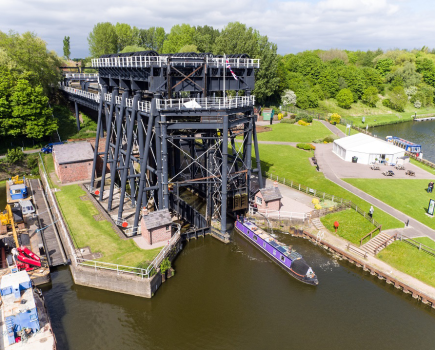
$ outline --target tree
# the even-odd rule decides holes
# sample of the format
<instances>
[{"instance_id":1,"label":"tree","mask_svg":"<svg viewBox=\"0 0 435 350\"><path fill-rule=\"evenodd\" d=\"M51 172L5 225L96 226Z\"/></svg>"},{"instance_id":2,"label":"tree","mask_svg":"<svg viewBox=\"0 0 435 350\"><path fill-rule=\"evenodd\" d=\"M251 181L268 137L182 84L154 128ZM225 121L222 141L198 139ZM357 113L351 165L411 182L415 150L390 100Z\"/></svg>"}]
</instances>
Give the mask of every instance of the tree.
<instances>
[{"instance_id":1,"label":"tree","mask_svg":"<svg viewBox=\"0 0 435 350\"><path fill-rule=\"evenodd\" d=\"M397 86L392 89L389 94L390 105L390 109L391 108L399 112L403 112L407 102L408 102L408 98L402 86Z\"/></svg>"},{"instance_id":2,"label":"tree","mask_svg":"<svg viewBox=\"0 0 435 350\"><path fill-rule=\"evenodd\" d=\"M348 89L350 89L353 94L354 100L355 102L362 97L363 91L366 85L365 77L361 69L353 66L347 66L339 70L339 75L345 79Z\"/></svg>"},{"instance_id":3,"label":"tree","mask_svg":"<svg viewBox=\"0 0 435 350\"><path fill-rule=\"evenodd\" d=\"M376 105L379 100L378 92L377 88L373 86L370 86L364 90L364 95L363 93L362 100L363 102L371 107L376 107Z\"/></svg>"},{"instance_id":4,"label":"tree","mask_svg":"<svg viewBox=\"0 0 435 350\"><path fill-rule=\"evenodd\" d=\"M239 54L243 53L247 54L252 58L260 58L260 67L255 76L256 80L254 93L257 99L261 103L265 103L268 98L275 94L277 95L279 90L279 80L277 72L278 64L277 48L276 44L269 42L267 36L262 36L250 26L249 29L246 25L238 22L234 22L228 24L221 32L214 45L213 53L221 55L226 54Z\"/></svg>"},{"instance_id":5,"label":"tree","mask_svg":"<svg viewBox=\"0 0 435 350\"><path fill-rule=\"evenodd\" d=\"M129 24L121 23L116 23L115 27L114 27L117 39L117 48L116 52L120 52L121 51L126 47L134 44L133 39L133 31L130 25Z\"/></svg>"},{"instance_id":6,"label":"tree","mask_svg":"<svg viewBox=\"0 0 435 350\"><path fill-rule=\"evenodd\" d=\"M382 76L386 76L391 70L394 64L394 61L390 58L386 58L382 59L379 59L376 64L376 68Z\"/></svg>"},{"instance_id":7,"label":"tree","mask_svg":"<svg viewBox=\"0 0 435 350\"><path fill-rule=\"evenodd\" d=\"M213 27L205 25L204 27L198 26L195 28L195 32L193 38L193 44L197 46L199 52L207 53L213 51L213 47L217 37L221 34L218 29L214 29Z\"/></svg>"},{"instance_id":8,"label":"tree","mask_svg":"<svg viewBox=\"0 0 435 350\"><path fill-rule=\"evenodd\" d=\"M145 48L134 45L129 45L131 46L127 46L119 53L136 52L143 51L147 50Z\"/></svg>"},{"instance_id":9,"label":"tree","mask_svg":"<svg viewBox=\"0 0 435 350\"><path fill-rule=\"evenodd\" d=\"M11 118L12 112L10 104L10 98L14 81L14 77L8 68L4 66L0 66L0 135L5 136L7 135L7 124L9 119Z\"/></svg>"},{"instance_id":10,"label":"tree","mask_svg":"<svg viewBox=\"0 0 435 350\"><path fill-rule=\"evenodd\" d=\"M195 28L187 24L183 24L179 25L174 25L171 30L163 44L162 53L177 53L184 46L193 44L193 37L195 33Z\"/></svg>"},{"instance_id":11,"label":"tree","mask_svg":"<svg viewBox=\"0 0 435 350\"><path fill-rule=\"evenodd\" d=\"M166 38L166 34L164 28L160 27L151 27L148 29L138 29L136 34L134 26L133 31L134 31L135 43L137 45L145 48L148 50L154 50L161 54L162 50L163 44Z\"/></svg>"},{"instance_id":12,"label":"tree","mask_svg":"<svg viewBox=\"0 0 435 350\"><path fill-rule=\"evenodd\" d=\"M351 90L347 88L340 90L336 97L337 103L339 107L349 109L351 106L352 102L354 102L354 98Z\"/></svg>"},{"instance_id":13,"label":"tree","mask_svg":"<svg viewBox=\"0 0 435 350\"><path fill-rule=\"evenodd\" d=\"M318 107L318 98L316 94L310 90L308 91L301 91L297 92L297 101L296 105L300 108L303 109L314 108Z\"/></svg>"},{"instance_id":14,"label":"tree","mask_svg":"<svg viewBox=\"0 0 435 350\"><path fill-rule=\"evenodd\" d=\"M8 34L0 33L0 53L2 54L0 58L0 65L6 66L18 75L23 74L27 74L27 78L33 86L41 85L47 94L51 86L57 86L61 78L61 74L59 68L62 64L60 59L54 51L48 51L45 42L33 33L27 32L20 34L12 31Z\"/></svg>"},{"instance_id":15,"label":"tree","mask_svg":"<svg viewBox=\"0 0 435 350\"><path fill-rule=\"evenodd\" d=\"M192 44L190 45L186 45L181 48L180 48L178 52L181 53L182 53L199 52L197 46Z\"/></svg>"},{"instance_id":16,"label":"tree","mask_svg":"<svg viewBox=\"0 0 435 350\"><path fill-rule=\"evenodd\" d=\"M92 57L98 57L104 54L110 54L117 53L118 41L117 35L114 27L111 23L107 22L97 23L93 28L92 32L90 32L87 39L89 46L89 51Z\"/></svg>"},{"instance_id":17,"label":"tree","mask_svg":"<svg viewBox=\"0 0 435 350\"><path fill-rule=\"evenodd\" d=\"M7 154L6 159L9 164L13 164L22 161L24 158L24 154L22 150L18 148L17 149L13 149L7 150Z\"/></svg>"},{"instance_id":18,"label":"tree","mask_svg":"<svg viewBox=\"0 0 435 350\"><path fill-rule=\"evenodd\" d=\"M295 93L291 90L286 90L283 95L282 97L282 101L283 105L295 105L297 101L297 97Z\"/></svg>"},{"instance_id":19,"label":"tree","mask_svg":"<svg viewBox=\"0 0 435 350\"><path fill-rule=\"evenodd\" d=\"M7 122L8 134L15 136L24 135L29 138L34 138L39 139L45 136L51 135L57 128L57 121L52 118L52 109L48 107L48 97L44 96L42 87L40 86L33 88L25 78L21 77L17 81L10 98L10 102L12 109L12 116Z\"/></svg>"},{"instance_id":20,"label":"tree","mask_svg":"<svg viewBox=\"0 0 435 350\"><path fill-rule=\"evenodd\" d=\"M334 98L337 94L340 88L338 80L339 78L337 72L333 68L329 67L322 71L322 72L319 77L318 81L324 93L327 98Z\"/></svg>"},{"instance_id":21,"label":"tree","mask_svg":"<svg viewBox=\"0 0 435 350\"><path fill-rule=\"evenodd\" d=\"M68 61L70 58L71 53L70 48L70 38L69 36L65 36L63 40L63 52L64 56Z\"/></svg>"}]
</instances>

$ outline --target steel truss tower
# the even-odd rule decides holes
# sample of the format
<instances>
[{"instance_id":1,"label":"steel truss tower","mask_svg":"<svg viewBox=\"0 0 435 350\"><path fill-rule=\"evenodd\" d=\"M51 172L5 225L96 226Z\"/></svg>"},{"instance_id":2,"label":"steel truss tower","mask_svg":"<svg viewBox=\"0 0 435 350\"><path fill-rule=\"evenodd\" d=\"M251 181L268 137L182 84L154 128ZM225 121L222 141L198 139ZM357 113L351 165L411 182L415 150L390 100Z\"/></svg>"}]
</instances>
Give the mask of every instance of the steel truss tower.
<instances>
[{"instance_id":1,"label":"steel truss tower","mask_svg":"<svg viewBox=\"0 0 435 350\"><path fill-rule=\"evenodd\" d=\"M98 123L92 176L90 189L102 201L104 196L108 198L108 211L113 210L115 194L117 206L117 225L125 226L125 209L134 210L134 220L129 225L132 233L137 234L141 216L141 208L152 205L156 210L167 208L175 212L198 228L216 226L220 221L220 235L227 237L227 214L244 213L248 208L251 175L257 174L261 185L262 180L253 106L256 101L250 92L254 89L255 70L259 68L259 60L243 55L233 55L226 57L217 57L210 54L186 54L160 55L152 51L125 54L107 55L93 60L92 64L99 71L98 82L100 87L98 93L72 88L69 83L71 78L63 84L63 89L74 102L88 106L93 105L98 111ZM188 206L180 197L179 192L182 187L188 187L205 199L206 205L205 215L197 212ZM256 163L253 168L251 158L254 147ZM223 89L232 92L232 96L224 96ZM101 168L101 177L96 175L97 168ZM231 74L229 64L237 79Z\"/></svg>"}]
</instances>

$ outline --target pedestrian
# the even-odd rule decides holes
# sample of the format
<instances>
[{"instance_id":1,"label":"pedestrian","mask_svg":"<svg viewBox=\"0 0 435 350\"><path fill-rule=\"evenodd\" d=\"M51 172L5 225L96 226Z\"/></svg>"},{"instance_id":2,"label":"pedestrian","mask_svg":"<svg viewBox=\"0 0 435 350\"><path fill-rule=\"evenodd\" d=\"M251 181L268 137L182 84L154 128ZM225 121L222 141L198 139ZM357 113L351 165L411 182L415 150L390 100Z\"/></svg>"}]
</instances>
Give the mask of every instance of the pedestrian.
<instances>
[{"instance_id":1,"label":"pedestrian","mask_svg":"<svg viewBox=\"0 0 435 350\"><path fill-rule=\"evenodd\" d=\"M429 184L430 192L431 194L433 191L434 183L432 180Z\"/></svg>"},{"instance_id":2,"label":"pedestrian","mask_svg":"<svg viewBox=\"0 0 435 350\"><path fill-rule=\"evenodd\" d=\"M371 206L369 212L370 219L371 218L373 218L374 209L373 206Z\"/></svg>"}]
</instances>

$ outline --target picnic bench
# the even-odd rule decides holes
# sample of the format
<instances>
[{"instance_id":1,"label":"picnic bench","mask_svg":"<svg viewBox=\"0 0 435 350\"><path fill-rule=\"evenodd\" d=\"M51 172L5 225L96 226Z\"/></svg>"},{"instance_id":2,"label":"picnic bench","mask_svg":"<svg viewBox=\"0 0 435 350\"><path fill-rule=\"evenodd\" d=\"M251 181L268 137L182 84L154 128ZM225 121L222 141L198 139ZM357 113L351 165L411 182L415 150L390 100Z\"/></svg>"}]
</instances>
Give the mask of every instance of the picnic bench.
<instances>
[{"instance_id":1,"label":"picnic bench","mask_svg":"<svg viewBox=\"0 0 435 350\"><path fill-rule=\"evenodd\" d=\"M372 170L380 170L380 166L376 164L373 164L371 167Z\"/></svg>"},{"instance_id":2,"label":"picnic bench","mask_svg":"<svg viewBox=\"0 0 435 350\"><path fill-rule=\"evenodd\" d=\"M394 167L398 170L405 170L405 167L402 165L398 164Z\"/></svg>"},{"instance_id":3,"label":"picnic bench","mask_svg":"<svg viewBox=\"0 0 435 350\"><path fill-rule=\"evenodd\" d=\"M415 176L415 172L411 170L407 170L405 174L411 176Z\"/></svg>"},{"instance_id":4,"label":"picnic bench","mask_svg":"<svg viewBox=\"0 0 435 350\"><path fill-rule=\"evenodd\" d=\"M395 175L393 171L392 170L388 170L381 173L385 176L393 176Z\"/></svg>"}]
</instances>

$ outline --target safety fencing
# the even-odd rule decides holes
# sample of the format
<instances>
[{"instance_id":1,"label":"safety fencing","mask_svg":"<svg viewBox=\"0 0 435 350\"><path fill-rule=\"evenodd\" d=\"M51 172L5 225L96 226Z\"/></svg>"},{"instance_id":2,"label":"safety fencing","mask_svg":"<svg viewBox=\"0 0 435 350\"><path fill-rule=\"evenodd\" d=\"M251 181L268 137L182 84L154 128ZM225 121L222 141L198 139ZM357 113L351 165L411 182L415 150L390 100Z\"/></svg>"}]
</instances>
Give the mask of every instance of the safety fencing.
<instances>
[{"instance_id":1,"label":"safety fencing","mask_svg":"<svg viewBox=\"0 0 435 350\"><path fill-rule=\"evenodd\" d=\"M254 106L255 102L255 96L238 96L236 97L224 97L191 98L171 99L157 99L156 101L158 110L182 110L186 109L201 110L205 109L206 110L238 108Z\"/></svg>"},{"instance_id":2,"label":"safety fencing","mask_svg":"<svg viewBox=\"0 0 435 350\"><path fill-rule=\"evenodd\" d=\"M367 213L360 209L356 204L349 200L344 199L312 188L284 178L267 172L263 172L264 176L287 186L317 198L325 200L329 200L343 208L345 207L353 209L378 228L381 227L381 224L375 220Z\"/></svg>"}]
</instances>

